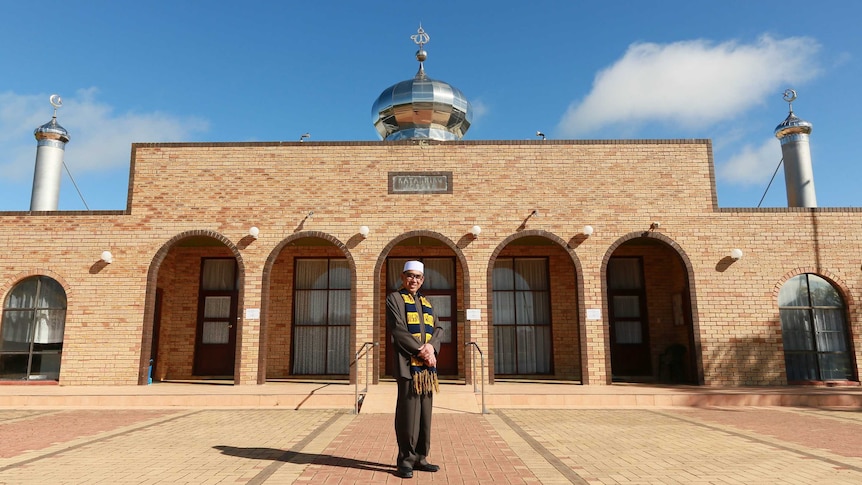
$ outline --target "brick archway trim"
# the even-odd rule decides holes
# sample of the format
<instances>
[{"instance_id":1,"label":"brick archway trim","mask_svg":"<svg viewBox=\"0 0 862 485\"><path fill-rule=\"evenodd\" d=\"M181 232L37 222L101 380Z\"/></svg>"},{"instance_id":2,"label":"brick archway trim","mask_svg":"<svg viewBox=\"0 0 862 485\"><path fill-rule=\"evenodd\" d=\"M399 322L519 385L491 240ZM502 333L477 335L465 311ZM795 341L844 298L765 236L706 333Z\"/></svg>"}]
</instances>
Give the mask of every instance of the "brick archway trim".
<instances>
[{"instance_id":1,"label":"brick archway trim","mask_svg":"<svg viewBox=\"0 0 862 485\"><path fill-rule=\"evenodd\" d=\"M427 230L417 230L404 233L391 240L381 251L374 268L373 288L374 292L373 307L373 313L375 320L381 311L381 302L378 296L381 292L379 275L389 254L395 246L408 239L415 237L427 237L441 242L453 252L463 271L463 303L466 309L470 307L470 278L469 267L465 256L461 249L450 239L439 233ZM378 384L380 375L379 359L374 359L373 383ZM374 323L373 328L374 340L378 342L383 338L379 323ZM469 340L469 331L470 327L468 324L465 328L465 340Z\"/></svg>"},{"instance_id":2,"label":"brick archway trim","mask_svg":"<svg viewBox=\"0 0 862 485\"><path fill-rule=\"evenodd\" d=\"M699 321L698 302L693 266L688 255L676 241L661 233L653 231L640 231L627 234L621 237L609 246L603 258L600 272L601 279L603 314L610 315L607 306L608 297L607 280L607 266L610 259L619 246L630 240L641 238L653 239L663 243L677 254L686 271L692 322L692 339L698 385L704 385L703 360L701 347ZM607 384L611 384L610 325L604 325L605 367L608 371Z\"/></svg>"},{"instance_id":3,"label":"brick archway trim","mask_svg":"<svg viewBox=\"0 0 862 485\"><path fill-rule=\"evenodd\" d=\"M351 307L355 309L357 305L356 299L357 289L356 263L348 247L338 239L327 233L319 231L302 231L289 236L275 246L266 259L262 273L261 290L261 307L259 340L257 384L266 384L266 366L268 355L267 333L268 329L268 318L272 269L277 259L286 246L295 241L308 238L323 239L338 248L344 255L347 260L351 274ZM356 348L356 315L353 311L351 317L350 348ZM355 364L350 371L350 380L354 383L356 368Z\"/></svg>"},{"instance_id":4,"label":"brick archway trim","mask_svg":"<svg viewBox=\"0 0 862 485\"><path fill-rule=\"evenodd\" d=\"M567 242L555 234L542 230L533 229L521 231L511 235L502 241L495 249L489 258L486 274L487 287L489 290L487 294L487 331L489 348L493 348L494 344L493 339L494 334L492 325L493 315L493 272L496 260L500 253L511 243L519 239L532 236L547 239L562 248L569 256L574 266L574 274L577 291L577 301L579 328L579 350L581 370L581 381L583 385L589 385L588 366L588 355L586 342L585 311L584 279L581 262L572 248ZM493 384L494 378L493 366L494 362L494 355L488 351L489 383Z\"/></svg>"},{"instance_id":5,"label":"brick archway trim","mask_svg":"<svg viewBox=\"0 0 862 485\"><path fill-rule=\"evenodd\" d=\"M138 378L138 385L146 385L148 379L149 357L149 350L152 344L156 293L159 270L170 250L174 248L178 242L186 238L199 236L212 238L220 242L232 252L237 262L239 287L238 292L238 307L243 309L245 264L239 249L230 239L220 233L210 230L192 230L177 234L161 246L154 255L148 268L144 309ZM241 358L243 321L240 317L238 321L235 363L234 371L235 385L240 385L239 371L241 364Z\"/></svg>"}]
</instances>

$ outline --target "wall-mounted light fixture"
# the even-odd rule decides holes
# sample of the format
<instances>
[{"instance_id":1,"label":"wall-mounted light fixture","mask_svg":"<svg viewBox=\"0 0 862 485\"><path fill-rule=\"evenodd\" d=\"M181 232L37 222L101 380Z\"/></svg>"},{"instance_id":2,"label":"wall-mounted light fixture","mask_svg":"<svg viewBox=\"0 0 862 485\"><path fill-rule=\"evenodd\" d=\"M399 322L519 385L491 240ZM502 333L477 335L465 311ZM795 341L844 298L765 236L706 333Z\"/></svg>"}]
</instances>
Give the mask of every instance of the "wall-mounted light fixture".
<instances>
[{"instance_id":1,"label":"wall-mounted light fixture","mask_svg":"<svg viewBox=\"0 0 862 485\"><path fill-rule=\"evenodd\" d=\"M471 227L470 232L474 238L478 238L481 232L481 228L479 225L475 225Z\"/></svg>"},{"instance_id":2,"label":"wall-mounted light fixture","mask_svg":"<svg viewBox=\"0 0 862 485\"><path fill-rule=\"evenodd\" d=\"M365 225L363 225L359 227L359 233L363 238L367 238L370 232L370 228Z\"/></svg>"},{"instance_id":3,"label":"wall-mounted light fixture","mask_svg":"<svg viewBox=\"0 0 862 485\"><path fill-rule=\"evenodd\" d=\"M650 229L653 230L660 228L661 224L660 222L652 222L650 225Z\"/></svg>"},{"instance_id":4,"label":"wall-mounted light fixture","mask_svg":"<svg viewBox=\"0 0 862 485\"><path fill-rule=\"evenodd\" d=\"M582 230L582 233L586 236L591 236L594 232L594 228L590 225L585 225Z\"/></svg>"},{"instance_id":5,"label":"wall-mounted light fixture","mask_svg":"<svg viewBox=\"0 0 862 485\"><path fill-rule=\"evenodd\" d=\"M302 142L303 142L311 136L310 133L307 132L303 134L300 137L299 141Z\"/></svg>"},{"instance_id":6,"label":"wall-mounted light fixture","mask_svg":"<svg viewBox=\"0 0 862 485\"><path fill-rule=\"evenodd\" d=\"M111 252L106 250L101 253L101 258L100 256L101 261L102 261L107 264L111 264L113 261L113 256Z\"/></svg>"},{"instance_id":7,"label":"wall-mounted light fixture","mask_svg":"<svg viewBox=\"0 0 862 485\"><path fill-rule=\"evenodd\" d=\"M517 229L517 231L521 231L525 229L526 229L527 224L530 219L535 216L538 216L539 213L537 209L533 209L526 217Z\"/></svg>"},{"instance_id":8,"label":"wall-mounted light fixture","mask_svg":"<svg viewBox=\"0 0 862 485\"><path fill-rule=\"evenodd\" d=\"M738 260L742 258L743 256L743 252L740 248L735 248L730 251L730 257L734 260Z\"/></svg>"},{"instance_id":9,"label":"wall-mounted light fixture","mask_svg":"<svg viewBox=\"0 0 862 485\"><path fill-rule=\"evenodd\" d=\"M255 239L257 239L259 236L260 231L258 227L254 226L253 226L249 229L248 234L249 236Z\"/></svg>"},{"instance_id":10,"label":"wall-mounted light fixture","mask_svg":"<svg viewBox=\"0 0 862 485\"><path fill-rule=\"evenodd\" d=\"M537 131L536 134L537 137L540 137L543 142L546 138L545 134L543 132L539 131Z\"/></svg>"}]
</instances>

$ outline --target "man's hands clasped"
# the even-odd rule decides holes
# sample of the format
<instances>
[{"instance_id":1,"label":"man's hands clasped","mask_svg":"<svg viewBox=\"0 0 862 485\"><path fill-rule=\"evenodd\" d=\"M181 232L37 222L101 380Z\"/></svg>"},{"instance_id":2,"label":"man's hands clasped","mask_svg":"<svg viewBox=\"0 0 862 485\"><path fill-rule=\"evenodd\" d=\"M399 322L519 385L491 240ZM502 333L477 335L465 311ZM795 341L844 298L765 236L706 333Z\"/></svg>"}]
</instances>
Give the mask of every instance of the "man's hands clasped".
<instances>
[{"instance_id":1,"label":"man's hands clasped","mask_svg":"<svg viewBox=\"0 0 862 485\"><path fill-rule=\"evenodd\" d=\"M435 351L433 346L427 343L425 343L419 348L419 352L418 356L424 361L426 366L431 367L436 367L436 358Z\"/></svg>"}]
</instances>

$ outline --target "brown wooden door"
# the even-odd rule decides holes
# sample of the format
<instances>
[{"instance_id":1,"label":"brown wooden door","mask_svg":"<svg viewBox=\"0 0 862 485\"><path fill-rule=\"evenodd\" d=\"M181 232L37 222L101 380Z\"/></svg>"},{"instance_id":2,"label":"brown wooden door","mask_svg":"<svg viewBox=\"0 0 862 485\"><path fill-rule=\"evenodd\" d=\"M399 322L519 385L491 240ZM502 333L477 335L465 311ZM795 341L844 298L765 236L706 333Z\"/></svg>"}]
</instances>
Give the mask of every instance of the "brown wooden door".
<instances>
[{"instance_id":1,"label":"brown wooden door","mask_svg":"<svg viewBox=\"0 0 862 485\"><path fill-rule=\"evenodd\" d=\"M193 372L197 376L230 377L234 375L237 322L237 307L238 293L236 289L236 260L214 258L202 260L202 274L199 295L198 313Z\"/></svg>"},{"instance_id":2,"label":"brown wooden door","mask_svg":"<svg viewBox=\"0 0 862 485\"><path fill-rule=\"evenodd\" d=\"M646 310L646 297L643 282L642 260L635 257L611 257L608 269L608 302L610 322L611 354L611 370L614 377L650 376L652 372L651 367L648 320Z\"/></svg>"}]
</instances>

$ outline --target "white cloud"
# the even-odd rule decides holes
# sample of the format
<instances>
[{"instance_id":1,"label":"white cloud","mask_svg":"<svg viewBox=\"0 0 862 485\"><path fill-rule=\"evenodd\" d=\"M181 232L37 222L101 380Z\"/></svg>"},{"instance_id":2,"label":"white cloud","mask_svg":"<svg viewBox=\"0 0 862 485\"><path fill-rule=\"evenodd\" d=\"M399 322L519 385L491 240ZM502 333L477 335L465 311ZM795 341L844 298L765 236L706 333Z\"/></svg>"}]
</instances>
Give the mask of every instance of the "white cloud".
<instances>
[{"instance_id":1,"label":"white cloud","mask_svg":"<svg viewBox=\"0 0 862 485\"><path fill-rule=\"evenodd\" d=\"M490 110L490 106L481 99L477 99L470 102L472 109L472 124L476 124L477 121L480 120L488 114Z\"/></svg>"},{"instance_id":2,"label":"white cloud","mask_svg":"<svg viewBox=\"0 0 862 485\"><path fill-rule=\"evenodd\" d=\"M738 185L759 185L767 182L775 171L781 158L780 142L774 138L769 138L758 146L750 145L745 145L742 150L717 167L717 179Z\"/></svg>"},{"instance_id":3,"label":"white cloud","mask_svg":"<svg viewBox=\"0 0 862 485\"><path fill-rule=\"evenodd\" d=\"M611 125L639 125L652 120L699 128L730 118L763 101L767 95L782 92L784 88L812 78L818 71L815 58L820 44L808 37L792 37L784 39L763 36L755 42L747 44L730 41L715 45L705 40L682 41L669 44L641 43L632 44L622 58L596 75L591 92L581 101L571 104L557 128L565 136L578 136Z\"/></svg>"},{"instance_id":4,"label":"white cloud","mask_svg":"<svg viewBox=\"0 0 862 485\"><path fill-rule=\"evenodd\" d=\"M58 123L70 132L70 141L66 148L66 163L77 177L89 172L126 166L130 163L131 142L158 142L188 140L196 133L208 131L208 121L199 118L191 117L182 118L174 115L158 112L142 113L115 113L113 107L97 99L97 88L77 90L74 96L63 98L63 105L58 112ZM0 94L0 181L24 182L32 177L36 150L36 142L33 136L34 129L51 120L52 108L48 102L49 94L28 95L6 92Z\"/></svg>"}]
</instances>

